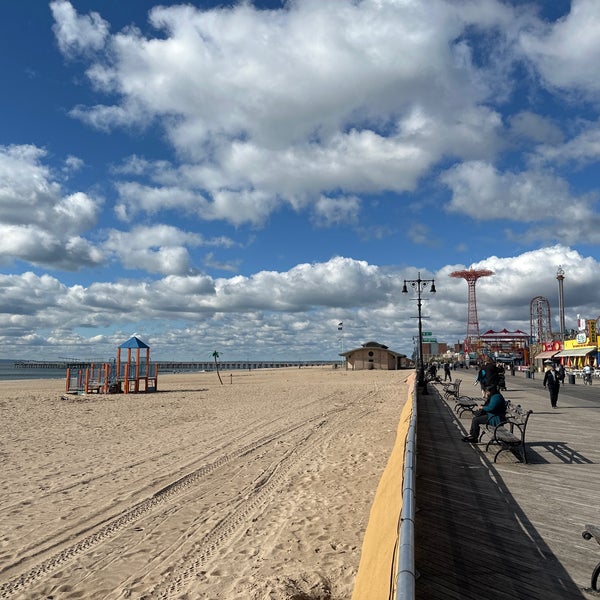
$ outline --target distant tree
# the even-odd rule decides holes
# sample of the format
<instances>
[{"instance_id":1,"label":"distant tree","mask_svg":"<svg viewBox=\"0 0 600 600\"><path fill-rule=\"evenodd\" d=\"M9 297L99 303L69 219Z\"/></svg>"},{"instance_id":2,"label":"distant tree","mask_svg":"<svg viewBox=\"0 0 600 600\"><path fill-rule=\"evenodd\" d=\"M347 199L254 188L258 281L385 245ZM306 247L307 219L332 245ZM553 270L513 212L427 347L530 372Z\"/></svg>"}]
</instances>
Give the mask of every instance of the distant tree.
<instances>
[{"instance_id":1,"label":"distant tree","mask_svg":"<svg viewBox=\"0 0 600 600\"><path fill-rule=\"evenodd\" d=\"M214 359L217 375L222 386L223 382L220 375L218 361L219 355L218 351L215 350L212 355Z\"/></svg>"}]
</instances>

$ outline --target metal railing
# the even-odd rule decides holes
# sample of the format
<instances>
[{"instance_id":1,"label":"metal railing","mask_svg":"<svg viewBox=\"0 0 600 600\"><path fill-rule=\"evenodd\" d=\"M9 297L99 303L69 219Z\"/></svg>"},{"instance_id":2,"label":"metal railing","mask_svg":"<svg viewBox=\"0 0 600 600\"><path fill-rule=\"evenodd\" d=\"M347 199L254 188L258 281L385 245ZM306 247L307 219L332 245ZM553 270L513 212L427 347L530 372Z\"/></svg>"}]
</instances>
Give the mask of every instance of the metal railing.
<instances>
[{"instance_id":1,"label":"metal railing","mask_svg":"<svg viewBox=\"0 0 600 600\"><path fill-rule=\"evenodd\" d=\"M396 584L396 600L415 600L415 588L416 574L414 562L414 535L415 525L414 521L415 509L416 467L417 433L417 393L416 385L413 391L412 406L412 414L407 436L405 451L402 496L402 507L399 528L399 541Z\"/></svg>"}]
</instances>

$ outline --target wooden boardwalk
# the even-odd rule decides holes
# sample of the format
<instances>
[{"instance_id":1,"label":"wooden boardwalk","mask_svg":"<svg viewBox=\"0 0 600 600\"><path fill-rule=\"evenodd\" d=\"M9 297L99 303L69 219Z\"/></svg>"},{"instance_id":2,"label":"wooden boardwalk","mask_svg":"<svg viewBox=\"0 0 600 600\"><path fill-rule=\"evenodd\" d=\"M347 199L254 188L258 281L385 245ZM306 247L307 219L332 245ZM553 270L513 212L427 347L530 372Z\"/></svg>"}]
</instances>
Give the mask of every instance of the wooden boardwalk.
<instances>
[{"instance_id":1,"label":"wooden boardwalk","mask_svg":"<svg viewBox=\"0 0 600 600\"><path fill-rule=\"evenodd\" d=\"M565 384L561 389L557 409L553 410L540 379L530 380L519 372L514 376L507 374L506 398L534 412L528 425L526 441L529 464L522 464L509 452L503 452L494 465L492 452L485 454L485 444L475 447L460 440L469 428L471 415L466 412L460 420L453 410L454 403L444 401L439 392L440 386L429 386L429 394L420 396L418 402L418 443L416 502L415 564L419 574L416 586L416 600L458 599L489 600L527 599L568 600L600 598L600 594L589 589L591 572L600 558L600 547L594 540L586 541L580 536L586 523L600 524L600 381L591 387ZM477 397L481 396L473 385L475 370L455 371L454 376L462 377L461 393Z\"/></svg>"}]
</instances>

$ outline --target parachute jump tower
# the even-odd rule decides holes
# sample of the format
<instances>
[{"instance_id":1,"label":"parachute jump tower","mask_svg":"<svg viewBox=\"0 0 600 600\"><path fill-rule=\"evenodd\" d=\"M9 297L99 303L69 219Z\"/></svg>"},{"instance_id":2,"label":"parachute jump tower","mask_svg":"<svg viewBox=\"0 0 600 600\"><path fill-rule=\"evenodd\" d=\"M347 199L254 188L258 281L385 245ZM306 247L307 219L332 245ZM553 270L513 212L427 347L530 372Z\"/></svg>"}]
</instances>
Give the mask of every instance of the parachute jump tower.
<instances>
[{"instance_id":1,"label":"parachute jump tower","mask_svg":"<svg viewBox=\"0 0 600 600\"><path fill-rule=\"evenodd\" d=\"M468 309L467 330L464 343L465 353L475 352L479 351L480 336L476 300L476 293L475 289L477 280L482 277L494 275L492 271L484 269L477 270L469 269L470 270L455 271L450 274L451 277L462 278L466 280L468 284Z\"/></svg>"}]
</instances>

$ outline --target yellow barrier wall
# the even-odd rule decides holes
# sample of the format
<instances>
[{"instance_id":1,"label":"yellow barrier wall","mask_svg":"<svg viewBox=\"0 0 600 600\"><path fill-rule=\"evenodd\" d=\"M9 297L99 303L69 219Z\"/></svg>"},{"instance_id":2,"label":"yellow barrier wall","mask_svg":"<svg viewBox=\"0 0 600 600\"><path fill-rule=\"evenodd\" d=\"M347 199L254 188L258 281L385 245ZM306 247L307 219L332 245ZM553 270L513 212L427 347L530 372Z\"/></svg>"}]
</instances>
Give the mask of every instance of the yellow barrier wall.
<instances>
[{"instance_id":1,"label":"yellow barrier wall","mask_svg":"<svg viewBox=\"0 0 600 600\"><path fill-rule=\"evenodd\" d=\"M402 505L402 492L405 448L407 435L413 411L413 398L416 377L413 373L408 380L409 386L408 397L400 417L395 444L378 486L371 510L362 546L361 558L352 596L352 600L390 600L395 594L397 552L400 520Z\"/></svg>"}]
</instances>

